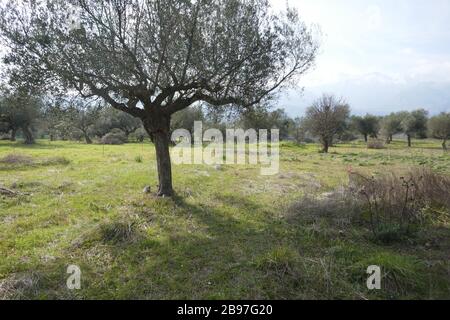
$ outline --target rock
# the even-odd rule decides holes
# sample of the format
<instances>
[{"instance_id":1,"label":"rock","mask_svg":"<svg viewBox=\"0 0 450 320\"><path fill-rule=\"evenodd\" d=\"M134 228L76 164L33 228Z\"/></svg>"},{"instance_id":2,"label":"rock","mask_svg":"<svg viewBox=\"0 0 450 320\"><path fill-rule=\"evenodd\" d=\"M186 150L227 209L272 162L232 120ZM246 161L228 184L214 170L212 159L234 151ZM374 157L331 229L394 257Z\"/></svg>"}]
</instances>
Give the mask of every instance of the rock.
<instances>
[{"instance_id":1,"label":"rock","mask_svg":"<svg viewBox=\"0 0 450 320\"><path fill-rule=\"evenodd\" d=\"M215 164L214 169L218 171L222 170L222 165L216 165Z\"/></svg>"},{"instance_id":2,"label":"rock","mask_svg":"<svg viewBox=\"0 0 450 320\"><path fill-rule=\"evenodd\" d=\"M151 187L149 186L145 186L143 190L144 195L145 194L147 194L151 193Z\"/></svg>"}]
</instances>

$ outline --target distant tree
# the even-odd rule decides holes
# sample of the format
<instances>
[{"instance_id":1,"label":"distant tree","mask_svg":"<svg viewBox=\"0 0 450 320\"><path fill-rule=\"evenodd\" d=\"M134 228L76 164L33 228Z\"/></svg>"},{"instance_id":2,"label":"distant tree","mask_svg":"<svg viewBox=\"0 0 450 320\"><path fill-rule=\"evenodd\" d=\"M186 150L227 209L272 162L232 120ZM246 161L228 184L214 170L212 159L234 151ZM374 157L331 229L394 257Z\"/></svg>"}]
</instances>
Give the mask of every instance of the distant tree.
<instances>
[{"instance_id":1,"label":"distant tree","mask_svg":"<svg viewBox=\"0 0 450 320\"><path fill-rule=\"evenodd\" d=\"M136 138L137 141L142 143L143 141L144 143L145 138L148 138L148 134L147 133L143 127L142 125L141 127L136 130L134 134Z\"/></svg>"},{"instance_id":2,"label":"distant tree","mask_svg":"<svg viewBox=\"0 0 450 320\"><path fill-rule=\"evenodd\" d=\"M305 119L301 117L297 117L292 121L294 121L293 124L292 133L294 137L296 142L299 143L304 142L306 137L306 130Z\"/></svg>"},{"instance_id":3,"label":"distant tree","mask_svg":"<svg viewBox=\"0 0 450 320\"><path fill-rule=\"evenodd\" d=\"M0 10L0 32L8 49L5 61L17 82L48 84L58 83L68 88L77 90L85 97L101 97L113 107L140 119L155 143L159 184L158 196L169 196L173 194L169 143L170 121L173 114L199 102L203 102L216 107L227 106L242 111L274 97L275 93L287 85L295 83L314 63L317 51L317 45L310 30L300 19L297 12L290 8L279 14L272 11L268 0L170 0L148 1L139 0L115 1L82 0L76 1L56 0L28 1L4 0ZM68 19L68 13L76 11L79 17Z\"/></svg>"},{"instance_id":4,"label":"distant tree","mask_svg":"<svg viewBox=\"0 0 450 320\"><path fill-rule=\"evenodd\" d=\"M285 139L289 138L289 134L294 126L294 122L293 119L288 116L284 109L278 109L269 113L269 125L266 129L278 129L279 131L279 136L281 140L285 140ZM260 128L263 129L265 128Z\"/></svg>"},{"instance_id":5,"label":"distant tree","mask_svg":"<svg viewBox=\"0 0 450 320\"><path fill-rule=\"evenodd\" d=\"M11 132L11 140L15 142L17 130L21 130L23 134L25 144L34 144L35 140L33 134L33 127L40 116L43 107L42 98L35 96L24 90L18 90L16 91L7 93L3 98L0 104L0 122L3 122Z\"/></svg>"},{"instance_id":6,"label":"distant tree","mask_svg":"<svg viewBox=\"0 0 450 320\"><path fill-rule=\"evenodd\" d=\"M87 144L92 144L91 136L93 133L93 129L99 117L100 111L102 109L102 105L88 101L84 101L79 99L75 99L71 101L69 106L66 111L68 118L70 122L70 126L80 131Z\"/></svg>"},{"instance_id":7,"label":"distant tree","mask_svg":"<svg viewBox=\"0 0 450 320\"><path fill-rule=\"evenodd\" d=\"M188 130L192 135L194 132L194 121L205 121L205 116L201 106L195 106L183 110L173 115L171 123L171 131L178 129L183 129Z\"/></svg>"},{"instance_id":8,"label":"distant tree","mask_svg":"<svg viewBox=\"0 0 450 320\"><path fill-rule=\"evenodd\" d=\"M309 131L320 139L323 147L323 152L327 153L333 142L334 137L340 132L341 132L346 125L348 121L350 113L350 106L342 99L338 99L331 95L324 95L319 99L314 104L306 110L305 123Z\"/></svg>"},{"instance_id":9,"label":"distant tree","mask_svg":"<svg viewBox=\"0 0 450 320\"><path fill-rule=\"evenodd\" d=\"M402 119L401 114L397 113L390 113L392 114L386 116L382 119L380 124L381 130L382 135L386 137L386 143L389 144L393 141L393 136L403 131L402 124Z\"/></svg>"},{"instance_id":10,"label":"distant tree","mask_svg":"<svg viewBox=\"0 0 450 320\"><path fill-rule=\"evenodd\" d=\"M50 141L53 141L59 137L66 141L69 135L69 130L70 124L67 120L67 114L63 107L63 102L59 97L54 99L47 99L43 109L42 116L43 123L45 127L49 137Z\"/></svg>"},{"instance_id":11,"label":"distant tree","mask_svg":"<svg viewBox=\"0 0 450 320\"><path fill-rule=\"evenodd\" d=\"M114 109L109 112L110 121L110 125L114 128L120 129L124 133L126 138L128 139L130 134L134 132L142 126L142 122L137 118L118 110Z\"/></svg>"},{"instance_id":12,"label":"distant tree","mask_svg":"<svg viewBox=\"0 0 450 320\"><path fill-rule=\"evenodd\" d=\"M443 140L442 146L444 150L447 150L447 142L450 138L450 113L441 113L440 115L432 117L429 121L428 124L428 128L431 136L437 139L439 139Z\"/></svg>"},{"instance_id":13,"label":"distant tree","mask_svg":"<svg viewBox=\"0 0 450 320\"><path fill-rule=\"evenodd\" d=\"M357 116L353 116L352 119L352 125L358 133L359 131L359 133L364 136L365 142L368 142L368 137L374 138L378 138L378 133L380 129L380 121L378 117L368 114L367 115L363 117Z\"/></svg>"},{"instance_id":14,"label":"distant tree","mask_svg":"<svg viewBox=\"0 0 450 320\"><path fill-rule=\"evenodd\" d=\"M277 109L272 111L268 111L266 106L250 110L247 112L243 113L238 121L238 125L243 127L243 129L254 129L258 134L260 129L279 129L279 138L283 140L288 138L290 132L294 126L294 122L286 113L283 109Z\"/></svg>"},{"instance_id":15,"label":"distant tree","mask_svg":"<svg viewBox=\"0 0 450 320\"><path fill-rule=\"evenodd\" d=\"M408 146L409 147L413 146L411 141L413 137L417 137L421 138L426 137L427 126L428 116L428 112L423 109L419 109L408 113L408 112L400 114L402 119L401 124L403 131L403 133L407 136Z\"/></svg>"}]
</instances>

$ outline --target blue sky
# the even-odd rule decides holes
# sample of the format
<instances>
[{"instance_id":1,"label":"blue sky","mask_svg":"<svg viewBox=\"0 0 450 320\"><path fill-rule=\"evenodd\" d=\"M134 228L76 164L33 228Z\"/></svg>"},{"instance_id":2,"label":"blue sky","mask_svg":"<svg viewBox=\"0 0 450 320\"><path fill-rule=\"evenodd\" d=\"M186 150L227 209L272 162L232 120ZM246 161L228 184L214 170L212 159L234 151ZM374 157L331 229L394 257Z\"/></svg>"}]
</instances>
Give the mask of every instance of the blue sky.
<instances>
[{"instance_id":1,"label":"blue sky","mask_svg":"<svg viewBox=\"0 0 450 320\"><path fill-rule=\"evenodd\" d=\"M303 19L309 24L317 24L321 30L321 52L317 60L316 67L305 76L299 84L304 90L303 94L293 90L282 96L279 102L279 107L285 107L291 116L301 115L309 104L323 92L330 93L346 98L355 113L362 114L366 113L383 114L393 111L426 108L433 114L443 111L450 112L450 0L444 0L319 0L290 0L289 4L298 8ZM275 8L284 8L286 0L270 0Z\"/></svg>"}]
</instances>

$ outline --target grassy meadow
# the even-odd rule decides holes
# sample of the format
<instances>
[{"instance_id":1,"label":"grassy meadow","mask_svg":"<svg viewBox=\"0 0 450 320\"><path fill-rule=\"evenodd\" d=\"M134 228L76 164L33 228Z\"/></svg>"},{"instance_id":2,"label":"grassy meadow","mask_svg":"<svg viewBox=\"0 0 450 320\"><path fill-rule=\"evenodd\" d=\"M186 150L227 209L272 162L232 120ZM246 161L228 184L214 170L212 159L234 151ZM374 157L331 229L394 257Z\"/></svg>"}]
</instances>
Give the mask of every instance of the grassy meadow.
<instances>
[{"instance_id":1,"label":"grassy meadow","mask_svg":"<svg viewBox=\"0 0 450 320\"><path fill-rule=\"evenodd\" d=\"M295 214L295 204L307 195L321 196L349 183L348 169L374 174L395 170L404 170L412 166L425 166L443 174L450 174L450 154L441 151L439 140L414 141L413 148L407 150L405 141L395 141L385 149L369 150L364 143L341 144L331 148L331 154L320 154L318 145L285 143L281 146L280 173L274 176L261 176L258 166L225 166L189 165L173 166L174 185L177 195L173 198L157 198L142 191L147 184L156 191L156 161L153 147L150 143L115 146L91 145L68 142L40 140L32 147L5 141L0 142L0 159L7 157L12 161L0 163L0 185L16 192L16 196L0 196L0 299L292 299L450 299L450 215L445 212L408 241L383 244L373 240L368 229L364 226L348 224L343 213L342 221L332 221L325 216L306 219ZM366 288L367 268L370 264L382 267L382 289L371 291ZM67 290L67 265L79 265L82 271L81 290Z\"/></svg>"}]
</instances>

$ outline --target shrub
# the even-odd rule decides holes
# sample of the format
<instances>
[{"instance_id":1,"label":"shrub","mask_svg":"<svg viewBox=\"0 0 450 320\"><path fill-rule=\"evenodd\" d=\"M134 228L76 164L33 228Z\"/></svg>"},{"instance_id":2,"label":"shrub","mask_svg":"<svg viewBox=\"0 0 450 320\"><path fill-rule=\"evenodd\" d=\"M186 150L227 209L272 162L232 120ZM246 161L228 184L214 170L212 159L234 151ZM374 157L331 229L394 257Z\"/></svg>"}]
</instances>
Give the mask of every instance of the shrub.
<instances>
[{"instance_id":1,"label":"shrub","mask_svg":"<svg viewBox=\"0 0 450 320\"><path fill-rule=\"evenodd\" d=\"M406 174L402 175L392 172L384 173L377 176L368 176L361 173L354 172L350 172L350 182L349 191L365 203L365 212L369 220L372 231L377 238L381 237L390 240L393 233L397 233L396 237L403 235L410 236L416 227L424 223L427 218L427 208L441 208L450 209L450 177L438 174L429 169L421 168L415 168L410 170Z\"/></svg>"},{"instance_id":2,"label":"shrub","mask_svg":"<svg viewBox=\"0 0 450 320\"><path fill-rule=\"evenodd\" d=\"M306 195L290 207L287 216L288 220L295 222L299 220L320 227L323 218L335 228L347 228L356 224L367 226L373 235L373 239L384 244L408 240L414 237L427 225L434 221L439 221L443 214L447 215L450 211L450 176L442 175L425 168L414 168L403 174L389 172L374 176L369 176L365 174L356 172L350 172L350 182L348 186L318 196Z\"/></svg>"},{"instance_id":3,"label":"shrub","mask_svg":"<svg viewBox=\"0 0 450 320\"><path fill-rule=\"evenodd\" d=\"M385 148L385 144L384 141L377 139L372 139L368 141L367 146L368 149L383 149Z\"/></svg>"},{"instance_id":4,"label":"shrub","mask_svg":"<svg viewBox=\"0 0 450 320\"><path fill-rule=\"evenodd\" d=\"M101 142L102 144L115 145L121 145L127 142L127 138L126 138L125 134L117 132L111 132L102 137Z\"/></svg>"},{"instance_id":5,"label":"shrub","mask_svg":"<svg viewBox=\"0 0 450 320\"><path fill-rule=\"evenodd\" d=\"M140 163L144 162L143 161L143 159L141 155L139 155L135 157L135 162Z\"/></svg>"}]
</instances>

